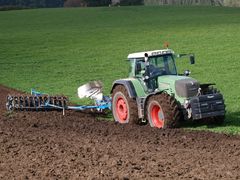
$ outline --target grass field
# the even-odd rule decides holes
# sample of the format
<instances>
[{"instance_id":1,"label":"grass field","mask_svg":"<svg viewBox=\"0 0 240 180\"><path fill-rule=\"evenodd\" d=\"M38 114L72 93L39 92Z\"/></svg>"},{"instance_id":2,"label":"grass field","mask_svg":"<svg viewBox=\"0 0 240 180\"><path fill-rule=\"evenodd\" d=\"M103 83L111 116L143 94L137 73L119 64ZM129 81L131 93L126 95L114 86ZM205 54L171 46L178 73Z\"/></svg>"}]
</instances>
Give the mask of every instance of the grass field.
<instances>
[{"instance_id":1,"label":"grass field","mask_svg":"<svg viewBox=\"0 0 240 180\"><path fill-rule=\"evenodd\" d=\"M165 41L169 42L171 48L180 53L195 52L197 62L194 66L190 66L187 61L178 62L179 72L189 68L192 72L192 76L202 82L215 82L225 97L227 108L227 120L223 127L214 127L199 126L194 129L208 129L219 132L240 133L240 86L239 82L240 56L240 8L206 7L165 7L139 7L99 8L53 9L42 9L0 12L0 83L24 91L28 91L33 87L41 91L52 93L62 93L70 97L73 102L78 102L76 91L78 86L92 80L102 80L105 86L104 93L109 94L112 82L117 79L128 76L128 64L125 60L128 54L132 52L156 49L161 49Z\"/></svg>"}]
</instances>

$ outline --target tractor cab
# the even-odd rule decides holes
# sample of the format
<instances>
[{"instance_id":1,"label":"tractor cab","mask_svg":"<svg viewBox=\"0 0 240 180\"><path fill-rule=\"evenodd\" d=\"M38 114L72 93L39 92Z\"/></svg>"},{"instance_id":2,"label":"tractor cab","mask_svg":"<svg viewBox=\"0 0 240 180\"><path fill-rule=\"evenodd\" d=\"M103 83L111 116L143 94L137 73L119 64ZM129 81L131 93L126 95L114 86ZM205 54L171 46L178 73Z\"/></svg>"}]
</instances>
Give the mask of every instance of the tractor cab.
<instances>
[{"instance_id":1,"label":"tractor cab","mask_svg":"<svg viewBox=\"0 0 240 180\"><path fill-rule=\"evenodd\" d=\"M128 58L130 62L131 66L130 71L130 77L139 77L147 79L151 79L157 77L157 76L170 75L177 75L177 70L175 65L174 52L171 50L168 49L164 50L159 50L144 52L129 54Z\"/></svg>"},{"instance_id":2,"label":"tractor cab","mask_svg":"<svg viewBox=\"0 0 240 180\"><path fill-rule=\"evenodd\" d=\"M156 50L152 51L144 52L133 53L128 55L128 58L130 62L130 72L129 76L132 77L150 78L150 79L154 78L158 76L169 75L179 75L177 71L176 65L175 62L175 57L181 58L181 57L185 56L189 56L190 58L190 63L193 64L195 63L195 59L193 54L183 54L175 55L173 50L169 49L165 49L163 50ZM186 70L186 72L184 72L184 75L188 76L190 72Z\"/></svg>"},{"instance_id":3,"label":"tractor cab","mask_svg":"<svg viewBox=\"0 0 240 180\"><path fill-rule=\"evenodd\" d=\"M159 76L172 75L178 75L175 63L174 54L173 50L168 49L164 49L166 50L159 50L144 52L129 54L128 58L130 61L131 66L130 77L140 78L140 79L144 80L149 91L154 91L157 87L157 79Z\"/></svg>"}]
</instances>

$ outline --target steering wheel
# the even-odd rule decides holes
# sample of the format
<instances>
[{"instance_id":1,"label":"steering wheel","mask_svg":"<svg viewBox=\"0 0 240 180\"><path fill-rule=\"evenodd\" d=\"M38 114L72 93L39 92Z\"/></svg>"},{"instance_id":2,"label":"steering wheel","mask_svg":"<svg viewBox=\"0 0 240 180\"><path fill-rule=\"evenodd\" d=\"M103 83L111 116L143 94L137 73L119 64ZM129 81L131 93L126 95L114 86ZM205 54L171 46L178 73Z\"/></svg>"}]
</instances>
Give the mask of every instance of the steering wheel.
<instances>
[{"instance_id":1,"label":"steering wheel","mask_svg":"<svg viewBox=\"0 0 240 180\"><path fill-rule=\"evenodd\" d=\"M167 73L167 72L165 68L166 67L158 67L158 68L161 73L161 75L166 75Z\"/></svg>"}]
</instances>

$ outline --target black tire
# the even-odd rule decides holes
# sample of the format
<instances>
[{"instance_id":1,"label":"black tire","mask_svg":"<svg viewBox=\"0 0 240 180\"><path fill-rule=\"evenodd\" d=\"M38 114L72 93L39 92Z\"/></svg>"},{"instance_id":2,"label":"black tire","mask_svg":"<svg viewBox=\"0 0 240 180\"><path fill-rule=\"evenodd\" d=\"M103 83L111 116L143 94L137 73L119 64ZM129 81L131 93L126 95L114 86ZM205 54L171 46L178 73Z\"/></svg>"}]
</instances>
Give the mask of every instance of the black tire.
<instances>
[{"instance_id":1,"label":"black tire","mask_svg":"<svg viewBox=\"0 0 240 180\"><path fill-rule=\"evenodd\" d=\"M114 118L116 122L118 122L122 124L128 123L137 124L139 123L138 115L138 111L137 104L135 100L129 97L128 93L125 87L121 85L117 85L113 90L112 97L112 113Z\"/></svg>"},{"instance_id":2,"label":"black tire","mask_svg":"<svg viewBox=\"0 0 240 180\"><path fill-rule=\"evenodd\" d=\"M148 121L149 121L151 127L164 128L175 128L179 126L179 122L181 117L181 114L179 108L175 99L171 96L166 93L162 93L162 94L153 95L148 99L146 108L147 112L146 111Z\"/></svg>"}]
</instances>

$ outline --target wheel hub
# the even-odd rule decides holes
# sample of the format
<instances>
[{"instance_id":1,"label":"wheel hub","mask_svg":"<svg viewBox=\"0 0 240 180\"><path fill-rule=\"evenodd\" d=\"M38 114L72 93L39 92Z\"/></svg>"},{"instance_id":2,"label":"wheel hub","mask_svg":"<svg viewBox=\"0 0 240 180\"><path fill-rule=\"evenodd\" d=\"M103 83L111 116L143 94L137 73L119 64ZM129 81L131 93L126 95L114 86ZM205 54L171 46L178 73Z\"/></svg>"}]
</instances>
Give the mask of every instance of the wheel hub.
<instances>
[{"instance_id":1,"label":"wheel hub","mask_svg":"<svg viewBox=\"0 0 240 180\"><path fill-rule=\"evenodd\" d=\"M120 99L119 97L116 103L116 111L120 121L122 122L126 121L128 116L128 112L127 105L125 101L121 96Z\"/></svg>"},{"instance_id":2,"label":"wheel hub","mask_svg":"<svg viewBox=\"0 0 240 180\"><path fill-rule=\"evenodd\" d=\"M162 110L160 106L155 104L156 105L153 105L150 113L151 113L152 120L155 127L159 128L163 128L164 124L164 115Z\"/></svg>"}]
</instances>

